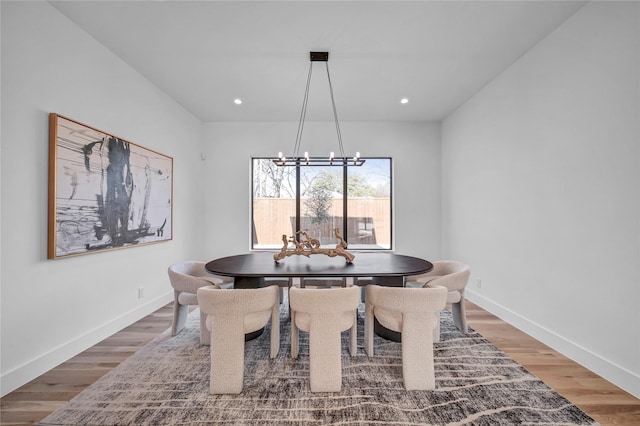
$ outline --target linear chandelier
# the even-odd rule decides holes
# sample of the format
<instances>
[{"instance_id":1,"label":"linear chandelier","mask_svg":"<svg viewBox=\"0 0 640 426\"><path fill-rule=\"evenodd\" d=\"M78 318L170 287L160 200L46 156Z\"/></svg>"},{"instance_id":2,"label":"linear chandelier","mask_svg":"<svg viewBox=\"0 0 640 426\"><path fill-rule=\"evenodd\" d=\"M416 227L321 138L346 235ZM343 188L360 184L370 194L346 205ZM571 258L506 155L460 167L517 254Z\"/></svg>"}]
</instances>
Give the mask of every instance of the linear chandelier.
<instances>
[{"instance_id":1,"label":"linear chandelier","mask_svg":"<svg viewBox=\"0 0 640 426\"><path fill-rule=\"evenodd\" d=\"M278 157L272 160L277 166L362 166L366 161L360 158L360 153L356 152L355 156L349 157L345 156L339 125L328 64L329 52L310 52L310 63L307 82L293 154L290 158L283 156L282 152L279 152ZM330 92L334 118L337 134L339 152L339 156L336 157L332 151L328 157L310 157L307 151L301 157L299 153L306 115L309 93L310 84L312 75L314 62L324 62L326 69Z\"/></svg>"}]
</instances>

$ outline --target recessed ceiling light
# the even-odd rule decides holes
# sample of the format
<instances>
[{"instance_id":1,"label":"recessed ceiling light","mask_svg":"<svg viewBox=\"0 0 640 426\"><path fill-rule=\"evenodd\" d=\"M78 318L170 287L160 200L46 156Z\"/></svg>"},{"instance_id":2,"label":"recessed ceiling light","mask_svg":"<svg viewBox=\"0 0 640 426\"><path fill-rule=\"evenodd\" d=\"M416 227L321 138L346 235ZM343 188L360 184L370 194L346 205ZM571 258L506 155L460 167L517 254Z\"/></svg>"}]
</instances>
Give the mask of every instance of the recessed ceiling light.
<instances>
[{"instance_id":1,"label":"recessed ceiling light","mask_svg":"<svg viewBox=\"0 0 640 426\"><path fill-rule=\"evenodd\" d=\"M242 100L238 98L237 97L234 101L234 103L238 105L242 104Z\"/></svg>"},{"instance_id":2,"label":"recessed ceiling light","mask_svg":"<svg viewBox=\"0 0 640 426\"><path fill-rule=\"evenodd\" d=\"M401 104L405 104L409 102L408 98L402 98L400 102Z\"/></svg>"}]
</instances>

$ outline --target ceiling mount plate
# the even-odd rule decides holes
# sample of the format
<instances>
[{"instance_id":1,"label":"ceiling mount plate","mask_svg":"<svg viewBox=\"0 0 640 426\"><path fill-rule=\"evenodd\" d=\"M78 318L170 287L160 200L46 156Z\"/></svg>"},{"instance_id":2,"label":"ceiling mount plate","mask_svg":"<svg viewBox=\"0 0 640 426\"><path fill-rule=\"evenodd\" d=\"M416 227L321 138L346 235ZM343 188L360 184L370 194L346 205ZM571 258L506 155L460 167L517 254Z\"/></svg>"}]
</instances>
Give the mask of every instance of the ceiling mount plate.
<instances>
[{"instance_id":1,"label":"ceiling mount plate","mask_svg":"<svg viewBox=\"0 0 640 426\"><path fill-rule=\"evenodd\" d=\"M327 62L328 60L329 52L310 52L310 61L322 61Z\"/></svg>"}]
</instances>

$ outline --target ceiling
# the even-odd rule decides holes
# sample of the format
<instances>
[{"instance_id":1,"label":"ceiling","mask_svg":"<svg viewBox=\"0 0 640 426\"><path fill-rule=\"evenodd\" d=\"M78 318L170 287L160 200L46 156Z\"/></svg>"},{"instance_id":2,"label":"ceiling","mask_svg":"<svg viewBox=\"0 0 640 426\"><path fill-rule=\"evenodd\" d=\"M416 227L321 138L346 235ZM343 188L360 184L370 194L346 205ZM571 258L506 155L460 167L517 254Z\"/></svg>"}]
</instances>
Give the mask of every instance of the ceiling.
<instances>
[{"instance_id":1,"label":"ceiling","mask_svg":"<svg viewBox=\"0 0 640 426\"><path fill-rule=\"evenodd\" d=\"M49 1L54 7L202 121L298 121L310 64L309 51L328 51L330 73L339 121L436 121L442 119L467 100L583 6L581 1L305 1L167 1ZM315 61L306 120L311 121L333 120L325 64ZM233 104L236 97L244 102L240 105ZM399 103L404 96L409 103Z\"/></svg>"}]
</instances>

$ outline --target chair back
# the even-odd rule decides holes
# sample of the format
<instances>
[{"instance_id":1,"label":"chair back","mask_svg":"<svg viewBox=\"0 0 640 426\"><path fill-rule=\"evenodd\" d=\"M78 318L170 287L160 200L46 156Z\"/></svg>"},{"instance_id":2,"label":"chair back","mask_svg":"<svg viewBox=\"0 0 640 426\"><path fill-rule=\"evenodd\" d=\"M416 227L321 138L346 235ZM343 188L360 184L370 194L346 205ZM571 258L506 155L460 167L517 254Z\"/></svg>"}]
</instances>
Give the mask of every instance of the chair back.
<instances>
[{"instance_id":1,"label":"chair back","mask_svg":"<svg viewBox=\"0 0 640 426\"><path fill-rule=\"evenodd\" d=\"M447 296L447 289L441 286L425 288L388 287L375 285L368 285L366 288L366 298L367 304L389 311L406 314L413 313L425 313L438 312L445 308Z\"/></svg>"},{"instance_id":2,"label":"chair back","mask_svg":"<svg viewBox=\"0 0 640 426\"><path fill-rule=\"evenodd\" d=\"M350 312L358 308L360 301L360 288L356 286L324 288L317 289L311 288L302 288L294 286L291 287L289 296L292 310L312 314L333 315L336 313Z\"/></svg>"},{"instance_id":3,"label":"chair back","mask_svg":"<svg viewBox=\"0 0 640 426\"><path fill-rule=\"evenodd\" d=\"M206 270L204 262L192 261L185 261L171 265L168 269L168 273L171 284L175 290L195 294L200 287L213 284L218 285L223 283L223 280L212 275Z\"/></svg>"},{"instance_id":4,"label":"chair back","mask_svg":"<svg viewBox=\"0 0 640 426\"><path fill-rule=\"evenodd\" d=\"M433 262L434 267L429 273L429 275L445 275L458 273L470 270L469 269L469 266L463 262L451 260L442 260Z\"/></svg>"},{"instance_id":5,"label":"chair back","mask_svg":"<svg viewBox=\"0 0 640 426\"><path fill-rule=\"evenodd\" d=\"M173 272L185 275L196 276L203 275L206 273L205 264L204 262L194 261L184 261L173 264L169 267Z\"/></svg>"},{"instance_id":6,"label":"chair back","mask_svg":"<svg viewBox=\"0 0 640 426\"><path fill-rule=\"evenodd\" d=\"M421 277L436 277L427 281L427 285L430 287L439 286L444 286L450 291L454 291L463 292L468 282L470 275L470 269L468 265L458 261L444 260L446 261L435 261L433 270ZM418 282L422 281L419 278Z\"/></svg>"},{"instance_id":7,"label":"chair back","mask_svg":"<svg viewBox=\"0 0 640 426\"><path fill-rule=\"evenodd\" d=\"M253 289L221 289L216 286L208 286L202 287L197 290L198 302L201 311L209 315L210 321L212 317L217 321L222 321L223 323L231 318L241 317L250 314L263 312L267 314L265 324L272 310L279 302L279 285L271 285L271 286Z\"/></svg>"}]
</instances>

